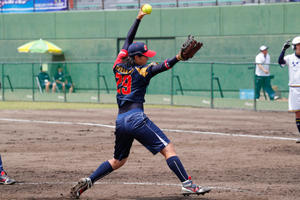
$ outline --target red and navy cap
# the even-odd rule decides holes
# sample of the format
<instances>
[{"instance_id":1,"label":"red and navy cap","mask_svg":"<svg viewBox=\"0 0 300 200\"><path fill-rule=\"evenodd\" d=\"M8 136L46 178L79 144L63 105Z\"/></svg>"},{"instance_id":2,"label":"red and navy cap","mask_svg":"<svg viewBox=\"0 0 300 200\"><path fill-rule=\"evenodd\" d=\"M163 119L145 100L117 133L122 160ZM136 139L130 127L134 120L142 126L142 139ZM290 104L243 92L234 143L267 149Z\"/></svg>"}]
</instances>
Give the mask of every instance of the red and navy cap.
<instances>
[{"instance_id":1,"label":"red and navy cap","mask_svg":"<svg viewBox=\"0 0 300 200\"><path fill-rule=\"evenodd\" d=\"M145 43L141 42L135 42L133 43L129 46L128 51L129 56L142 55L148 57L154 57L156 54L156 52L152 50L148 50L148 49Z\"/></svg>"}]
</instances>

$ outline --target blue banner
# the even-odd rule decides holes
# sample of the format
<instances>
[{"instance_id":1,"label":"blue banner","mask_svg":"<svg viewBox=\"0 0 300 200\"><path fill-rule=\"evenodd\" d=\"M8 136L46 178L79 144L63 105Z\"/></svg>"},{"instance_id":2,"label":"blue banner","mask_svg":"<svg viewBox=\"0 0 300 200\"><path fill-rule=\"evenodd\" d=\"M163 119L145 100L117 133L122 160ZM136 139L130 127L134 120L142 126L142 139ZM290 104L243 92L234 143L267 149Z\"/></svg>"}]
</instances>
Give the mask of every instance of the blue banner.
<instances>
[{"instance_id":1,"label":"blue banner","mask_svg":"<svg viewBox=\"0 0 300 200\"><path fill-rule=\"evenodd\" d=\"M1 12L8 13L14 13L19 12L17 13L24 12L37 12L54 11L65 10L68 8L67 4L67 0L0 0L0 2Z\"/></svg>"},{"instance_id":2,"label":"blue banner","mask_svg":"<svg viewBox=\"0 0 300 200\"><path fill-rule=\"evenodd\" d=\"M41 12L46 11L53 11L66 10L68 8L67 5L67 0L35 0L35 11Z\"/></svg>"},{"instance_id":3,"label":"blue banner","mask_svg":"<svg viewBox=\"0 0 300 200\"><path fill-rule=\"evenodd\" d=\"M34 10L34 5L33 0L1 0L1 8L2 12L33 12Z\"/></svg>"}]
</instances>

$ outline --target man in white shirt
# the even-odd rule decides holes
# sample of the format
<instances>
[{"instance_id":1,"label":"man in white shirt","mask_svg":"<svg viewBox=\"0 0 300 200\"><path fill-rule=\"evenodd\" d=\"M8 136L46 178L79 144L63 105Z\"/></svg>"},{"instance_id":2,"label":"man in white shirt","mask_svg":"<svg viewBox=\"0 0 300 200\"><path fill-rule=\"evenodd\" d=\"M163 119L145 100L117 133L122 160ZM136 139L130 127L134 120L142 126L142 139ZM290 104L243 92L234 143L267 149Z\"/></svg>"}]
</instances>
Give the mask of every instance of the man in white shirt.
<instances>
[{"instance_id":1,"label":"man in white shirt","mask_svg":"<svg viewBox=\"0 0 300 200\"><path fill-rule=\"evenodd\" d=\"M297 127L300 134L300 36L293 38L292 44L294 52L295 53L285 56L284 57L285 52L291 45L290 46L290 41L287 41L284 45L281 53L278 60L278 62L283 68L286 64L288 66L289 74L289 111L291 112L295 112L296 122ZM299 138L295 141L300 144L300 138Z\"/></svg>"},{"instance_id":2,"label":"man in white shirt","mask_svg":"<svg viewBox=\"0 0 300 200\"><path fill-rule=\"evenodd\" d=\"M264 45L263 45L259 48L260 52L258 55L257 55L255 60L256 64L256 72L255 70L256 78L256 84L255 95L256 99L259 99L260 95L260 92L261 88L268 93L270 100L274 100L275 93L271 86L270 79L270 73L269 68L270 60L270 56L268 53L268 47Z\"/></svg>"}]
</instances>

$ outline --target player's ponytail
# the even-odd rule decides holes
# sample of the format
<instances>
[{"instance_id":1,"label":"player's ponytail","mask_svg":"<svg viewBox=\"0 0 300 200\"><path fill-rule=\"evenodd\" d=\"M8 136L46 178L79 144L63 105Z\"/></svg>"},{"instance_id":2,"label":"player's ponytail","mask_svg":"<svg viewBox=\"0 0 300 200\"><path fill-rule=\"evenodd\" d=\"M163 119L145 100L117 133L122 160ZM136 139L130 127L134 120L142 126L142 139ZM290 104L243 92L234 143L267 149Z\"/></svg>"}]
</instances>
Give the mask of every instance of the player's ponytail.
<instances>
[{"instance_id":1,"label":"player's ponytail","mask_svg":"<svg viewBox=\"0 0 300 200\"><path fill-rule=\"evenodd\" d=\"M129 56L127 57L126 57L122 59L122 63L126 65L128 67L133 67L135 65L134 58Z\"/></svg>"}]
</instances>

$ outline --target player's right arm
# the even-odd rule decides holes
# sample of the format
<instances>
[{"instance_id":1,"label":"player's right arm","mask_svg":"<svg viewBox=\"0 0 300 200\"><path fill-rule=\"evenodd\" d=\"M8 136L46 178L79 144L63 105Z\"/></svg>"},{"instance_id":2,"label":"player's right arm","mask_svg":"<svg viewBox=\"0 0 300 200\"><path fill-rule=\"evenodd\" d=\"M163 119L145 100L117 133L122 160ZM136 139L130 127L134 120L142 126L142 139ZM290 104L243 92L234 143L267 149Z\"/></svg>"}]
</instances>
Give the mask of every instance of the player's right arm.
<instances>
[{"instance_id":1,"label":"player's right arm","mask_svg":"<svg viewBox=\"0 0 300 200\"><path fill-rule=\"evenodd\" d=\"M134 22L130 29L128 33L124 44L122 48L124 50L128 50L129 45L132 44L136 34L137 30L142 19L146 14L147 13L145 13L140 9L135 21Z\"/></svg>"},{"instance_id":2,"label":"player's right arm","mask_svg":"<svg viewBox=\"0 0 300 200\"><path fill-rule=\"evenodd\" d=\"M282 49L281 53L278 59L278 62L281 67L283 67L286 63L285 59L284 58L285 52L290 46L290 40L286 42L285 42Z\"/></svg>"},{"instance_id":3,"label":"player's right arm","mask_svg":"<svg viewBox=\"0 0 300 200\"><path fill-rule=\"evenodd\" d=\"M128 49L130 45L131 44L132 44L139 26L140 23L142 19L146 14L140 8L140 10L136 18L136 19L130 29L127 35L126 39L122 48L118 55L116 60L114 64L114 66L115 68L115 65L121 63L123 58L127 57L128 55Z\"/></svg>"},{"instance_id":4,"label":"player's right arm","mask_svg":"<svg viewBox=\"0 0 300 200\"><path fill-rule=\"evenodd\" d=\"M152 64L149 70L151 77L152 77L160 73L170 69L178 62L181 60L177 57L177 55L172 58L168 59L167 59L163 62L159 64L153 65Z\"/></svg>"}]
</instances>

